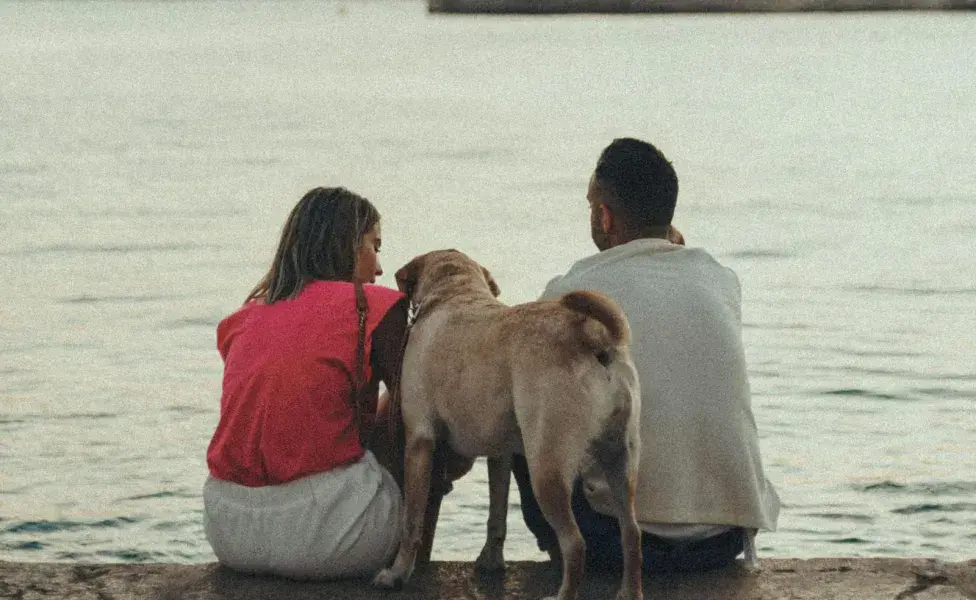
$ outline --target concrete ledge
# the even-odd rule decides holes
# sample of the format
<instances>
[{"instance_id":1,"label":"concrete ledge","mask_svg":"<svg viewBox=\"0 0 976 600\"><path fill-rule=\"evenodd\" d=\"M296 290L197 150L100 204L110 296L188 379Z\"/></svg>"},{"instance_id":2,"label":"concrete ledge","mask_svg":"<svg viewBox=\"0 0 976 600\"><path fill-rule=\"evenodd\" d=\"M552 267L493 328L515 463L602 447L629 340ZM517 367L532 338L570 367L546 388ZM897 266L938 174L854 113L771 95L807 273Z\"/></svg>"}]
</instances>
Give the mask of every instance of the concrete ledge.
<instances>
[{"instance_id":1,"label":"concrete ledge","mask_svg":"<svg viewBox=\"0 0 976 600\"><path fill-rule=\"evenodd\" d=\"M428 0L428 10L432 13L537 14L588 13L725 13L748 12L813 12L912 10L976 10L976 0Z\"/></svg>"},{"instance_id":2,"label":"concrete ledge","mask_svg":"<svg viewBox=\"0 0 976 600\"><path fill-rule=\"evenodd\" d=\"M399 593L376 591L365 582L305 583L237 574L213 564L117 564L12 563L0 561L0 598L16 600L64 599L79 600L315 600L332 599L355 600L524 600L536 600L555 593L559 580L558 570L540 562L511 562L506 573L495 577L475 577L471 563L434 562ZM740 565L726 570L693 576L645 576L645 599L652 600L976 600L976 560L948 564L928 559L871 559L762 559L759 572L750 572ZM615 577L588 575L579 598L612 598L618 585Z\"/></svg>"}]
</instances>

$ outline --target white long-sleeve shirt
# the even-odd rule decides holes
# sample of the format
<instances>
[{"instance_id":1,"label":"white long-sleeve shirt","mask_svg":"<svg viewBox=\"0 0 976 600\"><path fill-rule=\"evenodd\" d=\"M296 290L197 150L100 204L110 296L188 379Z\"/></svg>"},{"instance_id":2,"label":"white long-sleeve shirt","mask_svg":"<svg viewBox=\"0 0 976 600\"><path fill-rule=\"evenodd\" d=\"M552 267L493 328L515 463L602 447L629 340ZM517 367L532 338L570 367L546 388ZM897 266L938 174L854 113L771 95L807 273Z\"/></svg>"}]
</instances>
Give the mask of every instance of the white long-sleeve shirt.
<instances>
[{"instance_id":1,"label":"white long-sleeve shirt","mask_svg":"<svg viewBox=\"0 0 976 600\"><path fill-rule=\"evenodd\" d=\"M548 300L570 291L588 289L605 292L621 306L632 328L631 353L638 371L642 394L641 435L642 446L636 504L637 519L648 533L689 539L713 534L732 526L774 531L781 503L772 485L764 475L755 421L753 417L741 331L741 293L737 276L703 250L673 244L661 239L640 239L577 261L566 274L550 281L542 297ZM593 508L605 514L615 515L605 482L587 474L587 496Z\"/></svg>"}]
</instances>

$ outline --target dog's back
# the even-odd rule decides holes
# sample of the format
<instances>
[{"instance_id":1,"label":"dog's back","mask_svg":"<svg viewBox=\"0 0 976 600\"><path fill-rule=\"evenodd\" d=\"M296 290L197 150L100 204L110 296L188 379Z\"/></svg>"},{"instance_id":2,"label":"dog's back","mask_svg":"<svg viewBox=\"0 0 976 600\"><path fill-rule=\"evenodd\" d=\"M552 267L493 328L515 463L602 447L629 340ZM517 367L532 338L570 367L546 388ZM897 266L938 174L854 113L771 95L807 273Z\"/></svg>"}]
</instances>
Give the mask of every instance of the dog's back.
<instances>
[{"instance_id":1,"label":"dog's back","mask_svg":"<svg viewBox=\"0 0 976 600\"><path fill-rule=\"evenodd\" d=\"M589 290L568 293L555 300L535 302L512 308L532 312L544 327L531 327L529 319L518 319L527 325L518 332L523 350L517 364L513 365L514 389L514 408L527 445L537 445L539 453L559 452L558 447L566 446L566 468L574 468L601 443L605 447L613 431L619 443L629 444L637 435L636 420L640 412L639 382L629 351L630 329L624 314L618 305L604 293Z\"/></svg>"}]
</instances>

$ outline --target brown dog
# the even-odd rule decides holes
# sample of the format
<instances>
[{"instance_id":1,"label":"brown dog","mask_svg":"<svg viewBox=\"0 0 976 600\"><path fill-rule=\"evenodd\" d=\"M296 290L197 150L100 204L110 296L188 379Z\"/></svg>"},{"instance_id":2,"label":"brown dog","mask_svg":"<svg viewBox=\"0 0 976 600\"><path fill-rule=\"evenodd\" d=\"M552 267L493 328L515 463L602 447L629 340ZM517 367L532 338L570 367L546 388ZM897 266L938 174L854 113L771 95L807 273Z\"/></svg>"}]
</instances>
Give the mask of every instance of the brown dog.
<instances>
[{"instance_id":1,"label":"brown dog","mask_svg":"<svg viewBox=\"0 0 976 600\"><path fill-rule=\"evenodd\" d=\"M430 487L431 457L437 441L444 440L462 457L489 457L490 504L487 541L477 563L480 568L504 568L503 549L512 453L526 455L533 489L544 515L556 533L564 564L558 600L575 600L582 577L584 562L584 544L570 505L573 480L585 469L601 468L617 505L624 553L624 572L618 599L642 600L640 531L633 510L640 441L636 421L641 409L637 375L628 350L629 326L617 304L597 292L574 292L554 301L540 301L509 307L496 300L499 290L489 272L459 251L449 250L423 254L395 273L398 285L417 307L417 317L404 353L401 387L403 420L406 434L405 498L402 542L393 566L375 576L374 585L398 589L412 574L423 533L423 520Z\"/></svg>"}]
</instances>

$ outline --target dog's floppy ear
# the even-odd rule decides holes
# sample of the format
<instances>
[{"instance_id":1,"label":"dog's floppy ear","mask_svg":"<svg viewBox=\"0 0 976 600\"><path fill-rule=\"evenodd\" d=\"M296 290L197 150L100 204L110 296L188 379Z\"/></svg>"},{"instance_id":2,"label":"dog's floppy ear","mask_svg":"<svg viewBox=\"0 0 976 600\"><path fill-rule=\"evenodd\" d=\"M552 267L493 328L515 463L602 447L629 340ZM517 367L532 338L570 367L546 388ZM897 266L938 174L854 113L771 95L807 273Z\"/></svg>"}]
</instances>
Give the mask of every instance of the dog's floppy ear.
<instances>
[{"instance_id":1,"label":"dog's floppy ear","mask_svg":"<svg viewBox=\"0 0 976 600\"><path fill-rule=\"evenodd\" d=\"M482 271L485 279L488 285L493 296L497 298L500 294L500 290L496 282L491 274L486 267L482 267Z\"/></svg>"},{"instance_id":2,"label":"dog's floppy ear","mask_svg":"<svg viewBox=\"0 0 976 600\"><path fill-rule=\"evenodd\" d=\"M400 269L395 274L395 279L399 290L406 294L408 300L411 300L417 284L422 264L422 257L416 257Z\"/></svg>"}]
</instances>

